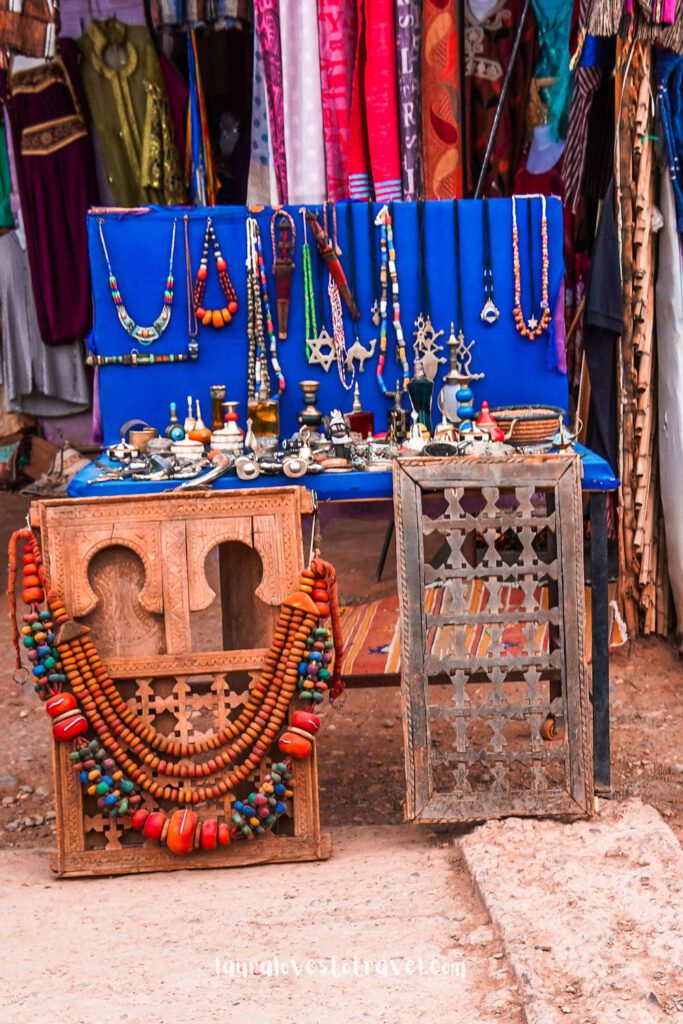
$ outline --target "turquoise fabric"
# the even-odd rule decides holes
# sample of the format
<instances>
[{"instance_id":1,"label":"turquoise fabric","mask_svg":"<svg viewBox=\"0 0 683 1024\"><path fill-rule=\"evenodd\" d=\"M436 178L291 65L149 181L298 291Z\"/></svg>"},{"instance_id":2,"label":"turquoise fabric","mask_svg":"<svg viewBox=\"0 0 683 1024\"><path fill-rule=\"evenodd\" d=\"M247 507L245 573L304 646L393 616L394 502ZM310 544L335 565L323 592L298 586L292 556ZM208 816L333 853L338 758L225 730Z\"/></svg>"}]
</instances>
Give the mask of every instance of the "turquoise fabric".
<instances>
[{"instance_id":1,"label":"turquoise fabric","mask_svg":"<svg viewBox=\"0 0 683 1024\"><path fill-rule=\"evenodd\" d=\"M11 187L11 181L5 127L0 120L0 229L11 229L15 227L14 219L10 201Z\"/></svg>"},{"instance_id":2,"label":"turquoise fabric","mask_svg":"<svg viewBox=\"0 0 683 1024\"><path fill-rule=\"evenodd\" d=\"M557 141L566 138L572 76L569 67L570 56L569 45L573 5L573 0L533 0L533 6L538 25L540 56L535 72L535 78L554 78L553 84L542 89L541 94L548 107L548 123L552 128L554 137Z\"/></svg>"}]
</instances>

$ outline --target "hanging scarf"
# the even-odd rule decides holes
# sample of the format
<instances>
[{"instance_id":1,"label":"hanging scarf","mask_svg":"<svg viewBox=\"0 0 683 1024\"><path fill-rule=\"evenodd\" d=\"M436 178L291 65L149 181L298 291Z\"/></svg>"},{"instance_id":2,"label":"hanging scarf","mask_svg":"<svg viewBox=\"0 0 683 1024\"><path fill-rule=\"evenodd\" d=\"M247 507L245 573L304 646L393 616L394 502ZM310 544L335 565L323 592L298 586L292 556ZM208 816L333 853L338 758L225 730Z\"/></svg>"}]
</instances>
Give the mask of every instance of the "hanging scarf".
<instances>
[{"instance_id":1,"label":"hanging scarf","mask_svg":"<svg viewBox=\"0 0 683 1024\"><path fill-rule=\"evenodd\" d=\"M325 155L324 148L317 12L317 0L301 0L283 4L280 17L280 31L282 55L284 110L284 131L287 163L288 201L293 204L323 202L326 196Z\"/></svg>"},{"instance_id":2,"label":"hanging scarf","mask_svg":"<svg viewBox=\"0 0 683 1024\"><path fill-rule=\"evenodd\" d=\"M247 195L247 205L276 205L278 200L271 143L265 78L259 36L256 31L253 36L254 49L253 54L251 138L251 151Z\"/></svg>"},{"instance_id":3,"label":"hanging scarf","mask_svg":"<svg viewBox=\"0 0 683 1024\"><path fill-rule=\"evenodd\" d=\"M271 143L273 155L279 202L284 205L288 201L286 153L285 148L282 61L280 35L280 21L279 0L254 0L254 16L261 47L267 92Z\"/></svg>"},{"instance_id":4,"label":"hanging scarf","mask_svg":"<svg viewBox=\"0 0 683 1024\"><path fill-rule=\"evenodd\" d=\"M462 98L460 56L458 41L458 22L455 6L442 0L424 0L422 11L422 145L424 165L424 199L455 199L463 195L462 131Z\"/></svg>"},{"instance_id":5,"label":"hanging scarf","mask_svg":"<svg viewBox=\"0 0 683 1024\"><path fill-rule=\"evenodd\" d=\"M205 103L199 68L195 32L193 28L187 35L188 75L189 92L186 160L186 179L193 205L212 206L216 204L217 181L209 134Z\"/></svg>"},{"instance_id":6,"label":"hanging scarf","mask_svg":"<svg viewBox=\"0 0 683 1024\"><path fill-rule=\"evenodd\" d=\"M424 198L429 199L452 199L463 195L462 136L461 116L462 106L460 58L458 40L458 24L454 5L438 0L424 0L422 19L422 115Z\"/></svg>"},{"instance_id":7,"label":"hanging scarf","mask_svg":"<svg viewBox=\"0 0 683 1024\"><path fill-rule=\"evenodd\" d=\"M370 199L370 182L372 182L375 199L382 203L401 198L401 171L399 147L396 48L393 0L357 0L358 31L351 114L349 177L351 198Z\"/></svg>"},{"instance_id":8,"label":"hanging scarf","mask_svg":"<svg viewBox=\"0 0 683 1024\"><path fill-rule=\"evenodd\" d=\"M420 68L422 33L420 0L396 0L396 28L398 71L399 109L399 126L403 199L413 201L422 195L422 158L420 144L421 131Z\"/></svg>"},{"instance_id":9,"label":"hanging scarf","mask_svg":"<svg viewBox=\"0 0 683 1024\"><path fill-rule=\"evenodd\" d=\"M334 201L347 198L349 194L348 182L349 116L351 101L356 33L356 12L353 0L318 0L318 27L320 39L320 69L322 89L322 107L328 199Z\"/></svg>"},{"instance_id":10,"label":"hanging scarf","mask_svg":"<svg viewBox=\"0 0 683 1024\"><path fill-rule=\"evenodd\" d=\"M571 76L570 70L569 39L573 8L573 0L532 0L538 26L540 54L534 73L536 79L543 83L544 95L547 107L546 123L551 126L554 140L566 138L566 119L569 100Z\"/></svg>"},{"instance_id":11,"label":"hanging scarf","mask_svg":"<svg viewBox=\"0 0 683 1024\"><path fill-rule=\"evenodd\" d=\"M600 67L584 65L584 53L581 64L576 70L570 109L566 142L563 158L562 174L565 188L565 201L575 212L579 197L585 161L589 114L593 99L602 79L602 71ZM592 0L580 0L579 21L581 26L585 25Z\"/></svg>"}]
</instances>

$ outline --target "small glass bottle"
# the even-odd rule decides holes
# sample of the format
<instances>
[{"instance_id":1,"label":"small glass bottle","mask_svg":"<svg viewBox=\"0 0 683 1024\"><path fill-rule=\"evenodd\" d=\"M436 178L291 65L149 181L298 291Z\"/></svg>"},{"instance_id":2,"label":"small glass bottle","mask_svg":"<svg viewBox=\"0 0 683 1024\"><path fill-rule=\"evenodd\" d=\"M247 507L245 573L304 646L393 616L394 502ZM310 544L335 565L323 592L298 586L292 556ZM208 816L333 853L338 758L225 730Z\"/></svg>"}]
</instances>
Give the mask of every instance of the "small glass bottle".
<instances>
[{"instance_id":1,"label":"small glass bottle","mask_svg":"<svg viewBox=\"0 0 683 1024\"><path fill-rule=\"evenodd\" d=\"M266 442L268 447L277 447L279 439L279 403L277 399L270 396L269 390L266 382L262 381L258 396L254 399L248 402L248 415L251 420L251 432L255 438L262 442Z\"/></svg>"},{"instance_id":2,"label":"small glass bottle","mask_svg":"<svg viewBox=\"0 0 683 1024\"><path fill-rule=\"evenodd\" d=\"M346 417L347 421L352 432L359 435L364 439L370 435L374 435L374 416L372 412L363 410L360 398L358 381L356 383L354 389L353 403L351 412Z\"/></svg>"},{"instance_id":3,"label":"small glass bottle","mask_svg":"<svg viewBox=\"0 0 683 1024\"><path fill-rule=\"evenodd\" d=\"M164 437L175 441L182 440L185 436L184 428L180 425L177 414L177 407L175 402L170 402L170 417L169 422L164 431Z\"/></svg>"},{"instance_id":4,"label":"small glass bottle","mask_svg":"<svg viewBox=\"0 0 683 1024\"><path fill-rule=\"evenodd\" d=\"M212 413L211 418L211 429L214 430L222 429L223 425L223 406L226 396L226 385L211 385L209 389Z\"/></svg>"}]
</instances>

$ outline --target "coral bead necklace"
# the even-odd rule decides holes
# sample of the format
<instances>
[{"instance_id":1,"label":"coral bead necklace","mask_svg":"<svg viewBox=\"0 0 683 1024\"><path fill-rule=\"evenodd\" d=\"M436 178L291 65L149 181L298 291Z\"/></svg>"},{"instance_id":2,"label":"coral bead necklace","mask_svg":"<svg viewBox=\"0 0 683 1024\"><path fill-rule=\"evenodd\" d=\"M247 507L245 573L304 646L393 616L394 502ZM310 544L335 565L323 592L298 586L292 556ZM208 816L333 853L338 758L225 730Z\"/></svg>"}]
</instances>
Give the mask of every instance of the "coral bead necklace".
<instances>
[{"instance_id":1,"label":"coral bead necklace","mask_svg":"<svg viewBox=\"0 0 683 1024\"><path fill-rule=\"evenodd\" d=\"M166 329L170 321L174 294L174 285L173 268L176 234L176 220L173 221L171 244L169 262L164 294L164 302L161 311L150 327L139 325L129 314L123 302L117 279L114 273L104 235L104 221L103 217L98 217L98 225L100 238L109 276L109 285L112 297L120 323L129 335L136 341L145 346L149 345L158 340Z\"/></svg>"},{"instance_id":2,"label":"coral bead necklace","mask_svg":"<svg viewBox=\"0 0 683 1024\"><path fill-rule=\"evenodd\" d=\"M212 326L217 329L224 327L230 322L238 307L237 296L228 272L227 262L220 249L212 219L208 216L204 236L202 252L195 282L193 295L195 312L198 320L205 326ZM213 253L220 285L225 299L225 304L222 308L212 310L205 307L203 302L208 274L209 258L209 246L213 247Z\"/></svg>"},{"instance_id":3,"label":"coral bead necklace","mask_svg":"<svg viewBox=\"0 0 683 1024\"><path fill-rule=\"evenodd\" d=\"M291 796L291 760L309 757L321 721L308 711L296 711L277 743L286 760L274 763L263 781L245 800L233 800L229 823L213 818L200 820L190 806L226 798L238 785L248 780L276 739L297 688L300 698L319 702L329 678L331 698L339 696L343 687L340 675L342 651L335 572L330 565L316 558L302 574L298 589L284 601L273 640L260 677L251 688L248 702L237 720L211 738L188 745L163 736L137 718L120 697L84 627L70 619L59 596L49 587L36 537L28 528L13 535L10 547L10 610L19 670L19 633L13 599L19 541L26 542L22 558L23 598L30 610L25 616L20 638L31 662L35 686L52 720L55 741L74 743L70 758L85 789L105 815L130 817L130 825L149 840L164 843L176 855L225 846L235 837L250 839L263 835L286 810L285 800ZM141 807L141 789L153 799L181 806L170 814ZM231 747L202 764L190 760L196 752L212 753L230 743ZM150 773L177 777L179 787L156 781ZM332 616L334 646L320 620ZM336 650L334 672L324 667L332 661L331 646ZM82 735L91 727L97 736L88 742ZM39 604L47 598L48 609L39 612ZM251 747L251 751L239 765L236 760ZM158 757L158 749L168 756L165 762ZM211 783L205 777L223 773Z\"/></svg>"},{"instance_id":4,"label":"coral bead necklace","mask_svg":"<svg viewBox=\"0 0 683 1024\"><path fill-rule=\"evenodd\" d=\"M398 276L392 214L390 207L385 205L379 212L375 221L380 230L380 282L381 286L380 309L380 352L376 372L378 384L383 394L388 395L383 375L386 358L389 294L391 290L392 320L396 341L396 356L402 370L404 392L410 380L410 370L406 353L406 348L401 321Z\"/></svg>"},{"instance_id":5,"label":"coral bead necklace","mask_svg":"<svg viewBox=\"0 0 683 1024\"><path fill-rule=\"evenodd\" d=\"M513 314L516 330L523 336L532 341L546 331L552 320L549 303L549 255L546 199L545 195L540 195L542 212L541 219L542 262L542 291L540 307L541 311L539 320L532 311L532 316L526 321L522 307L522 293L520 255L516 197L512 196L512 236L514 283L514 303ZM531 197L527 198L529 222L531 228ZM531 251L531 231L529 231L529 246ZM533 299L533 274L532 276L532 301Z\"/></svg>"}]
</instances>

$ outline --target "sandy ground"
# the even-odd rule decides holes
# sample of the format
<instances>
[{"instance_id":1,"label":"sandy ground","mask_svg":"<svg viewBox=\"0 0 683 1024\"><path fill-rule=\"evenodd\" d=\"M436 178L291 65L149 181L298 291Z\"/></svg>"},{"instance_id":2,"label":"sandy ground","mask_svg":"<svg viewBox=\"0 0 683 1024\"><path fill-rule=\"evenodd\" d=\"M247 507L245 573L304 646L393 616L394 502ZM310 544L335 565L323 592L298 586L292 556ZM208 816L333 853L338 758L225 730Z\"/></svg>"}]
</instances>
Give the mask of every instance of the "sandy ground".
<instances>
[{"instance_id":1,"label":"sandy ground","mask_svg":"<svg viewBox=\"0 0 683 1024\"><path fill-rule=\"evenodd\" d=\"M322 825L333 832L333 857L327 863L56 883L49 874L46 854L55 845L46 721L33 693L11 683L8 622L0 613L0 690L7 720L0 755L0 871L3 889L5 974L14 980L0 1010L0 1022L50 1022L174 1020L284 1022L445 1020L473 1024L495 1021L554 1024L558 1005L571 1007L563 1019L582 1024L594 1020L560 991L572 978L552 975L553 1016L529 1015L530 997L508 925L483 884L476 888L458 845L463 831L437 835L424 828L400 825L404 788L399 696L396 688L352 690L341 714L328 709L318 746ZM626 797L638 797L656 807L679 839L683 836L683 748L677 726L683 712L683 673L674 648L651 640L616 652L613 658L613 779L616 814ZM370 583L388 511L378 504L366 515L323 521L324 553L340 570L342 595L351 601L392 592L396 584L392 550L382 585ZM396 977L333 977L330 957L465 960L465 975L415 976L399 966ZM318 955L329 964L324 975L236 979L222 973L224 960ZM498 857L498 843L513 835L517 852L498 863L513 873L523 871L537 838L491 824L476 832ZM0 495L0 546L23 520L27 502L18 495ZM549 869L544 904L543 870L531 903L552 916L564 893L558 868ZM539 843L552 845L578 827L540 822ZM619 865L624 903L638 869L629 860ZM651 1000L625 1020L649 1022L644 1011L664 1010ZM585 871L592 877L601 874L588 856ZM592 907L585 901L581 910L589 923ZM665 992L667 1011L676 991ZM642 958L647 961L649 944L643 941ZM503 947L499 926L511 947Z\"/></svg>"}]
</instances>

